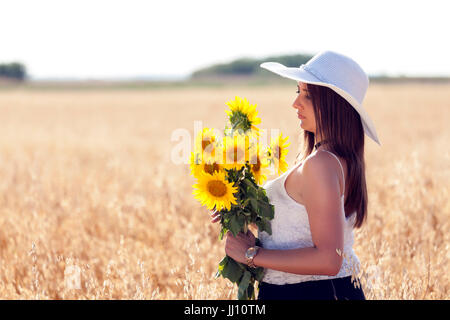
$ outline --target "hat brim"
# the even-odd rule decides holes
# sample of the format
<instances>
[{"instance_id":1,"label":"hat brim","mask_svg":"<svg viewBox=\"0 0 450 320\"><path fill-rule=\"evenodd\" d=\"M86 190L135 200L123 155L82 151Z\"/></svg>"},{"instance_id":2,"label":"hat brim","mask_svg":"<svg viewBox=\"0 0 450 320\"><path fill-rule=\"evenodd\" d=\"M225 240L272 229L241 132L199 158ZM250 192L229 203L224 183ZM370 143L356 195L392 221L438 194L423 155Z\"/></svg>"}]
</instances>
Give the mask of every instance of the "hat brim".
<instances>
[{"instance_id":1,"label":"hat brim","mask_svg":"<svg viewBox=\"0 0 450 320\"><path fill-rule=\"evenodd\" d=\"M287 67L279 63L275 62L265 62L260 65L260 67L277 74L283 77L298 81L305 82L313 84L314 83L323 83L322 81L307 71L301 68Z\"/></svg>"},{"instance_id":2,"label":"hat brim","mask_svg":"<svg viewBox=\"0 0 450 320\"><path fill-rule=\"evenodd\" d=\"M381 144L376 133L374 125L365 109L363 108L361 104L348 93L335 85L322 81L315 76L313 74L302 68L287 67L277 62L265 62L260 65L260 67L277 74L283 77L301 82L329 87L349 102L359 114L361 118L365 133L374 141L381 146Z\"/></svg>"}]
</instances>

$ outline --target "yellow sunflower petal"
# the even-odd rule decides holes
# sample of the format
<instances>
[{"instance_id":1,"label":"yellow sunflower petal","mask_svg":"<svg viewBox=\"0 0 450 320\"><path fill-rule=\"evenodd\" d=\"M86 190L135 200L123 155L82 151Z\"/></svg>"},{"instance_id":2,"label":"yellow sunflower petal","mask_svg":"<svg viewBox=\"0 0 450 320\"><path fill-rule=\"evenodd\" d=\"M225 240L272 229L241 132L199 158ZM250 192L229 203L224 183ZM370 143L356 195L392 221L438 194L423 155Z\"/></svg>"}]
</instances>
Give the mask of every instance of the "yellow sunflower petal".
<instances>
[{"instance_id":1,"label":"yellow sunflower petal","mask_svg":"<svg viewBox=\"0 0 450 320\"><path fill-rule=\"evenodd\" d=\"M237 204L234 194L238 191L238 188L233 186L233 184L227 181L224 172L215 172L211 175L206 173L201 174L198 179L198 183L193 185L194 189L193 193L196 199L198 200L210 210L221 210L225 208L231 211L231 204Z\"/></svg>"}]
</instances>

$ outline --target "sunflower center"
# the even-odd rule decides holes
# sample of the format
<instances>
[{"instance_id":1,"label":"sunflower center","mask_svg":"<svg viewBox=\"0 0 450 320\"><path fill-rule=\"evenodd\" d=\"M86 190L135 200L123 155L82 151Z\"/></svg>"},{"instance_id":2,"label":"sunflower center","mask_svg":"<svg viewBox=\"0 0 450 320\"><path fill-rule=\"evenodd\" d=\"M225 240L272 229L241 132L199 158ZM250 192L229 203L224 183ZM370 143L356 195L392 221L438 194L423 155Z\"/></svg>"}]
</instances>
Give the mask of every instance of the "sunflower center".
<instances>
[{"instance_id":1,"label":"sunflower center","mask_svg":"<svg viewBox=\"0 0 450 320\"><path fill-rule=\"evenodd\" d=\"M210 164L205 164L204 167L204 171L210 174L212 174L216 171L219 172L219 168L220 169L218 164L217 163L214 163Z\"/></svg>"},{"instance_id":2,"label":"sunflower center","mask_svg":"<svg viewBox=\"0 0 450 320\"><path fill-rule=\"evenodd\" d=\"M212 142L211 140L202 140L202 150L204 151Z\"/></svg>"},{"instance_id":3,"label":"sunflower center","mask_svg":"<svg viewBox=\"0 0 450 320\"><path fill-rule=\"evenodd\" d=\"M253 165L252 168L254 172L259 172L261 167L261 163L258 157L256 157L256 164ZM255 162L255 158L254 159L253 157L252 162Z\"/></svg>"},{"instance_id":4,"label":"sunflower center","mask_svg":"<svg viewBox=\"0 0 450 320\"><path fill-rule=\"evenodd\" d=\"M207 188L210 194L211 194L216 197L223 197L227 192L227 188L225 184L221 181L216 180L212 180L207 183Z\"/></svg>"},{"instance_id":5,"label":"sunflower center","mask_svg":"<svg viewBox=\"0 0 450 320\"><path fill-rule=\"evenodd\" d=\"M214 139L210 140L202 140L202 150L204 155L206 155L214 157L215 155L215 148L213 144L214 140Z\"/></svg>"}]
</instances>

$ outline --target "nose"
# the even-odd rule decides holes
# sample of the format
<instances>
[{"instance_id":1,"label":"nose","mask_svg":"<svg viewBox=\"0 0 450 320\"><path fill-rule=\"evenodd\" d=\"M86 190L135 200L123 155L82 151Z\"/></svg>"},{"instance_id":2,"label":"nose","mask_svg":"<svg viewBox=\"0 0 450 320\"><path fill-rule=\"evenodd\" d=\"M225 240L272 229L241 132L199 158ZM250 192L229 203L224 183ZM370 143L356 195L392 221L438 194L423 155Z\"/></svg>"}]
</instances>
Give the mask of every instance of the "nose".
<instances>
[{"instance_id":1,"label":"nose","mask_svg":"<svg viewBox=\"0 0 450 320\"><path fill-rule=\"evenodd\" d=\"M293 108L296 109L302 109L301 105L298 98L296 99L295 99L292 105Z\"/></svg>"}]
</instances>

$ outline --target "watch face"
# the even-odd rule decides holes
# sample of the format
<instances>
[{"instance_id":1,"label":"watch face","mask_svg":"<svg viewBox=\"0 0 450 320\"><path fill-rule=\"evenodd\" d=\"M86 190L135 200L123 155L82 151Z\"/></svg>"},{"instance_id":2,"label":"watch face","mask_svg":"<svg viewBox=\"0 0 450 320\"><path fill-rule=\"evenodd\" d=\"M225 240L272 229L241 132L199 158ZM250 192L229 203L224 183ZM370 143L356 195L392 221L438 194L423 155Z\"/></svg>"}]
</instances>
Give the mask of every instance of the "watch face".
<instances>
[{"instance_id":1,"label":"watch face","mask_svg":"<svg viewBox=\"0 0 450 320\"><path fill-rule=\"evenodd\" d=\"M246 253L246 258L250 258L254 255L255 249L256 248L252 247L248 249Z\"/></svg>"}]
</instances>

